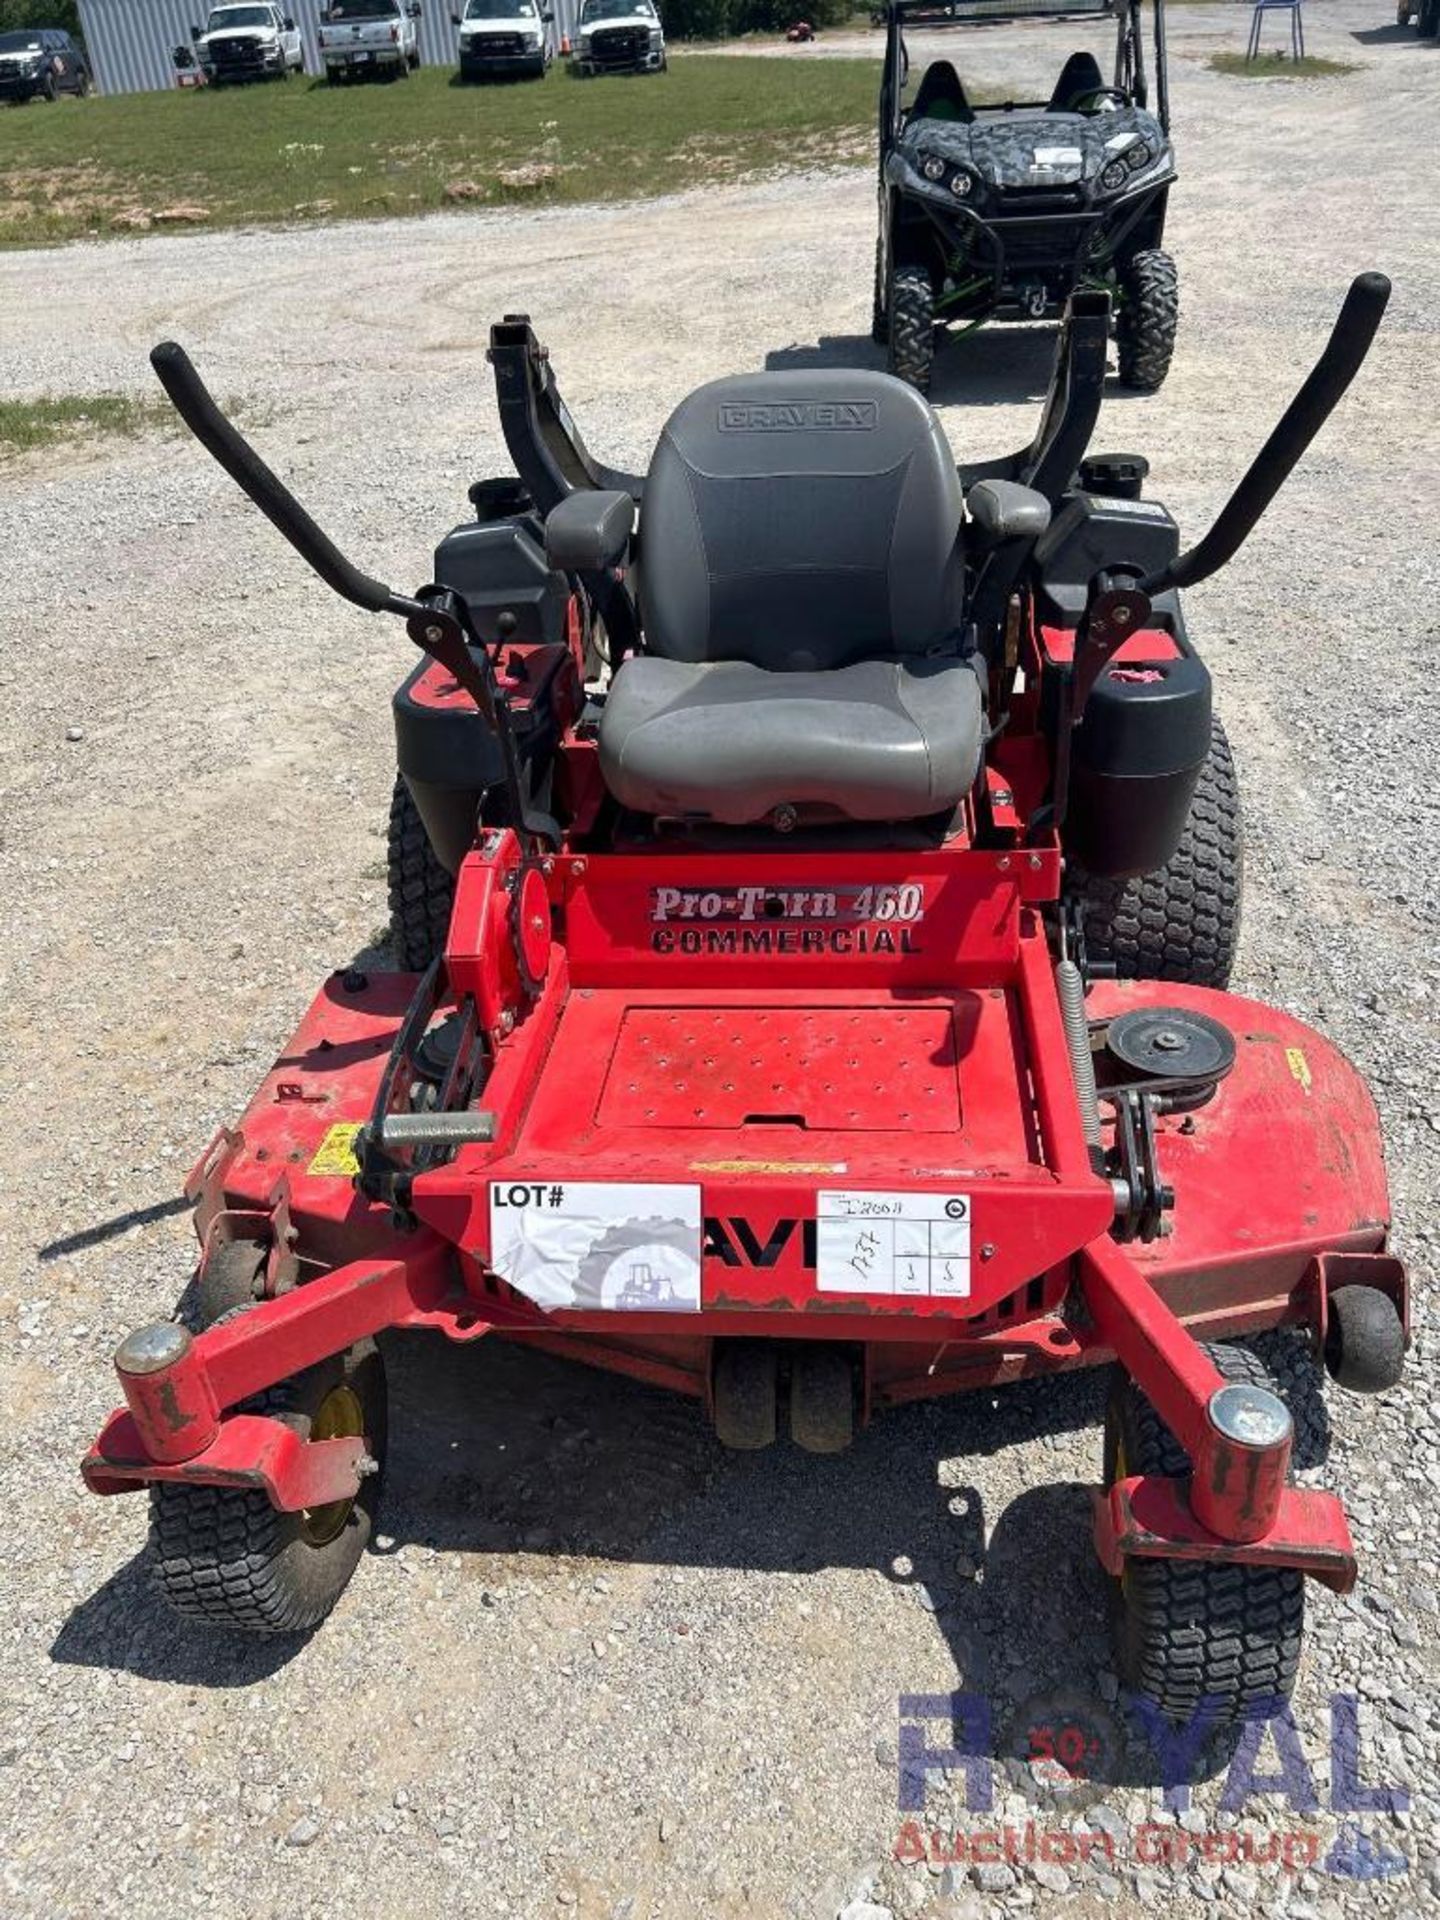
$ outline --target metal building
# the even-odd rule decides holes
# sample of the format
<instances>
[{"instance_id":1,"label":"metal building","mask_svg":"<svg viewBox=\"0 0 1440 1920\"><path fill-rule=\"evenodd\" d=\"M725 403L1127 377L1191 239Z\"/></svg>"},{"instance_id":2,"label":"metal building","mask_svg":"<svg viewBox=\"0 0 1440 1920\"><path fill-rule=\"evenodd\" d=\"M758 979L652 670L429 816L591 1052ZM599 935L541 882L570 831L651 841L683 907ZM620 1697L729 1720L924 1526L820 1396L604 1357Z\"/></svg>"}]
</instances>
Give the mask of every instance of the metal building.
<instances>
[{"instance_id":1,"label":"metal building","mask_svg":"<svg viewBox=\"0 0 1440 1920\"><path fill-rule=\"evenodd\" d=\"M82 31L99 90L106 94L169 89L176 85L172 49L190 43L192 26L204 27L211 0L77 0ZM421 0L418 43L423 63L452 67L456 62L456 31L450 15L463 10L463 0ZM317 45L323 7L320 0L278 0L284 10L301 29L306 73L317 75L324 71ZM556 15L556 35L572 33L579 0L548 0Z\"/></svg>"}]
</instances>

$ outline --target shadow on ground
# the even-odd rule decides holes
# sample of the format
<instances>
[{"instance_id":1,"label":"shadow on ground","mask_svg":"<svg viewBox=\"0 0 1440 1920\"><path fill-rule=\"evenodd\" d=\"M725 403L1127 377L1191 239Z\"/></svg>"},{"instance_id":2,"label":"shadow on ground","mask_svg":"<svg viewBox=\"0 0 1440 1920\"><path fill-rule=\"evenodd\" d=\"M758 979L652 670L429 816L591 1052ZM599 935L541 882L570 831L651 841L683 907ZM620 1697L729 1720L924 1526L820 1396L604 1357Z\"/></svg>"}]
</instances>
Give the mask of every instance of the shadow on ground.
<instances>
[{"instance_id":1,"label":"shadow on ground","mask_svg":"<svg viewBox=\"0 0 1440 1920\"><path fill-rule=\"evenodd\" d=\"M1351 31L1351 37L1358 43L1365 46L1383 46L1409 42L1417 48L1428 47L1433 49L1440 45L1438 40L1422 41L1412 26L1402 27L1393 22L1388 24Z\"/></svg>"},{"instance_id":2,"label":"shadow on ground","mask_svg":"<svg viewBox=\"0 0 1440 1920\"><path fill-rule=\"evenodd\" d=\"M1090 1488L1067 1480L1028 1488L998 1514L987 1514L977 1488L954 1484L954 1463L1021 1447L1042 1480L1048 1443L1086 1429L1098 1471L1105 1374L1072 1373L889 1412L839 1457L817 1458L783 1443L757 1455L726 1454L691 1402L497 1340L458 1348L433 1335L390 1339L391 1447L376 1550L385 1554L404 1541L495 1560L488 1577L503 1583L506 1557L525 1551L659 1565L808 1573L839 1566L876 1570L933 1614L953 1657L956 1690L986 1703L985 1743L1001 1757L1025 1750L1027 1729L1050 1712L1088 1713L1101 1756L1094 1764L1104 1784L1155 1784L1154 1757L1117 1708L1086 1696L1087 1677L1108 1665L1107 1583L1089 1546ZM149 1593L139 1556L75 1609L53 1644L53 1658L69 1664L125 1668L146 1678L219 1688L251 1685L279 1669L305 1644L302 1636L263 1641L212 1633L171 1617ZM1292 1339L1286 1365L1305 1465L1324 1453L1317 1383L1295 1368ZM1211 1773L1224 1764L1230 1748L1221 1743L1199 1763ZM926 1728L929 1746L951 1745L948 1726Z\"/></svg>"},{"instance_id":3,"label":"shadow on ground","mask_svg":"<svg viewBox=\"0 0 1440 1920\"><path fill-rule=\"evenodd\" d=\"M1039 409L1048 394L1058 338L1058 327L1052 323L991 327L959 340L938 342L929 397L936 406L979 406L1032 403ZM764 363L766 371L779 372L821 368L885 370L885 350L864 334L822 336L815 343L795 343L768 351ZM1112 375L1106 382L1104 398L1132 400L1148 397L1123 387Z\"/></svg>"}]
</instances>

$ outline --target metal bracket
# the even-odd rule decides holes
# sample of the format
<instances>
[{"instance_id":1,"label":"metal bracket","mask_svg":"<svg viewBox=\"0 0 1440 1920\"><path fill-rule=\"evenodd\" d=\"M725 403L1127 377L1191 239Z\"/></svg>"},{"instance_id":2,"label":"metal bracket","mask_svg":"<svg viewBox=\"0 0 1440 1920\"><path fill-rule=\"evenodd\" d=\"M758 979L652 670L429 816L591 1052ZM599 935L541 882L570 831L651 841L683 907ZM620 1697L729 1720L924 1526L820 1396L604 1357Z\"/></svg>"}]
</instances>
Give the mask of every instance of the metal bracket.
<instances>
[{"instance_id":1,"label":"metal bracket","mask_svg":"<svg viewBox=\"0 0 1440 1920\"><path fill-rule=\"evenodd\" d=\"M183 1195L193 1206L196 1235L204 1248L214 1220L225 1211L225 1174L243 1146L243 1132L220 1126L185 1181Z\"/></svg>"},{"instance_id":2,"label":"metal bracket","mask_svg":"<svg viewBox=\"0 0 1440 1920\"><path fill-rule=\"evenodd\" d=\"M1112 1100L1116 1114L1116 1178L1128 1187L1129 1205L1118 1213L1114 1233L1123 1244L1139 1240L1147 1245L1165 1232L1164 1215L1175 1207L1175 1191L1164 1183L1160 1175L1155 1127L1155 1098L1132 1087L1101 1095Z\"/></svg>"},{"instance_id":3,"label":"metal bracket","mask_svg":"<svg viewBox=\"0 0 1440 1920\"><path fill-rule=\"evenodd\" d=\"M449 988L441 960L437 959L424 975L395 1038L370 1117L355 1139L354 1149L359 1166L358 1185L369 1197L382 1200L405 1213L410 1179L451 1154L463 1140L454 1126L425 1129L397 1123L416 1120L487 1123L493 1131L492 1116L464 1113L487 1066L474 1000L467 996L458 1011L462 1025L455 1050L432 1106L424 1115L410 1113L409 1103L417 1051Z\"/></svg>"},{"instance_id":4,"label":"metal bracket","mask_svg":"<svg viewBox=\"0 0 1440 1920\"><path fill-rule=\"evenodd\" d=\"M1359 1571L1343 1505L1334 1494L1292 1487L1281 1491L1275 1522L1263 1538L1245 1543L1218 1538L1194 1517L1182 1481L1156 1476L1132 1476L1094 1494L1094 1537L1097 1554L1108 1573L1119 1578L1129 1558L1160 1558L1296 1568L1342 1595L1353 1588Z\"/></svg>"}]
</instances>

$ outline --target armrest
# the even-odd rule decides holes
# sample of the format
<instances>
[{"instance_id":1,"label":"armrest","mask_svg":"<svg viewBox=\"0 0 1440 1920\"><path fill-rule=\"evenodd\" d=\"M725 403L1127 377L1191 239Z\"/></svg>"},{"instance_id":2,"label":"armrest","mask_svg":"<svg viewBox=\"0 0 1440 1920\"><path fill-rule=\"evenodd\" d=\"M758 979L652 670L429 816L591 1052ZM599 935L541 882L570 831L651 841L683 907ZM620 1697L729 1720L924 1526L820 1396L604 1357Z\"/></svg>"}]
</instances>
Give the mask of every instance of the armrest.
<instances>
[{"instance_id":1,"label":"armrest","mask_svg":"<svg viewBox=\"0 0 1440 1920\"><path fill-rule=\"evenodd\" d=\"M567 496L550 511L545 522L545 553L552 568L564 571L592 571L620 564L625 558L635 519L635 502L629 493L607 490L581 489Z\"/></svg>"},{"instance_id":2,"label":"armrest","mask_svg":"<svg viewBox=\"0 0 1440 1920\"><path fill-rule=\"evenodd\" d=\"M1037 540L1048 528L1051 517L1050 503L1041 493L1018 483L1001 479L985 479L973 484L964 498L967 511L984 545L991 546L1010 539Z\"/></svg>"}]
</instances>

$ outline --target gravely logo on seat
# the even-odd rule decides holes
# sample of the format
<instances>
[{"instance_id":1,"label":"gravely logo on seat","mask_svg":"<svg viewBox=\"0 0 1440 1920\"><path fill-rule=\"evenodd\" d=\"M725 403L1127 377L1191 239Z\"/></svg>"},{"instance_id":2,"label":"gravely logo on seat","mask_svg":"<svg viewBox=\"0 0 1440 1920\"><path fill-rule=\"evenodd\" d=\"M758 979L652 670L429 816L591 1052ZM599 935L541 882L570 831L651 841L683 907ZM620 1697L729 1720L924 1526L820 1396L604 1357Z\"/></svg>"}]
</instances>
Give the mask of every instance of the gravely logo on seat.
<instances>
[{"instance_id":1,"label":"gravely logo on seat","mask_svg":"<svg viewBox=\"0 0 1440 1920\"><path fill-rule=\"evenodd\" d=\"M840 400L826 401L801 400L766 403L730 402L721 405L718 416L719 430L735 432L772 432L830 430L842 431L871 430L878 425L878 406L873 400Z\"/></svg>"}]
</instances>

